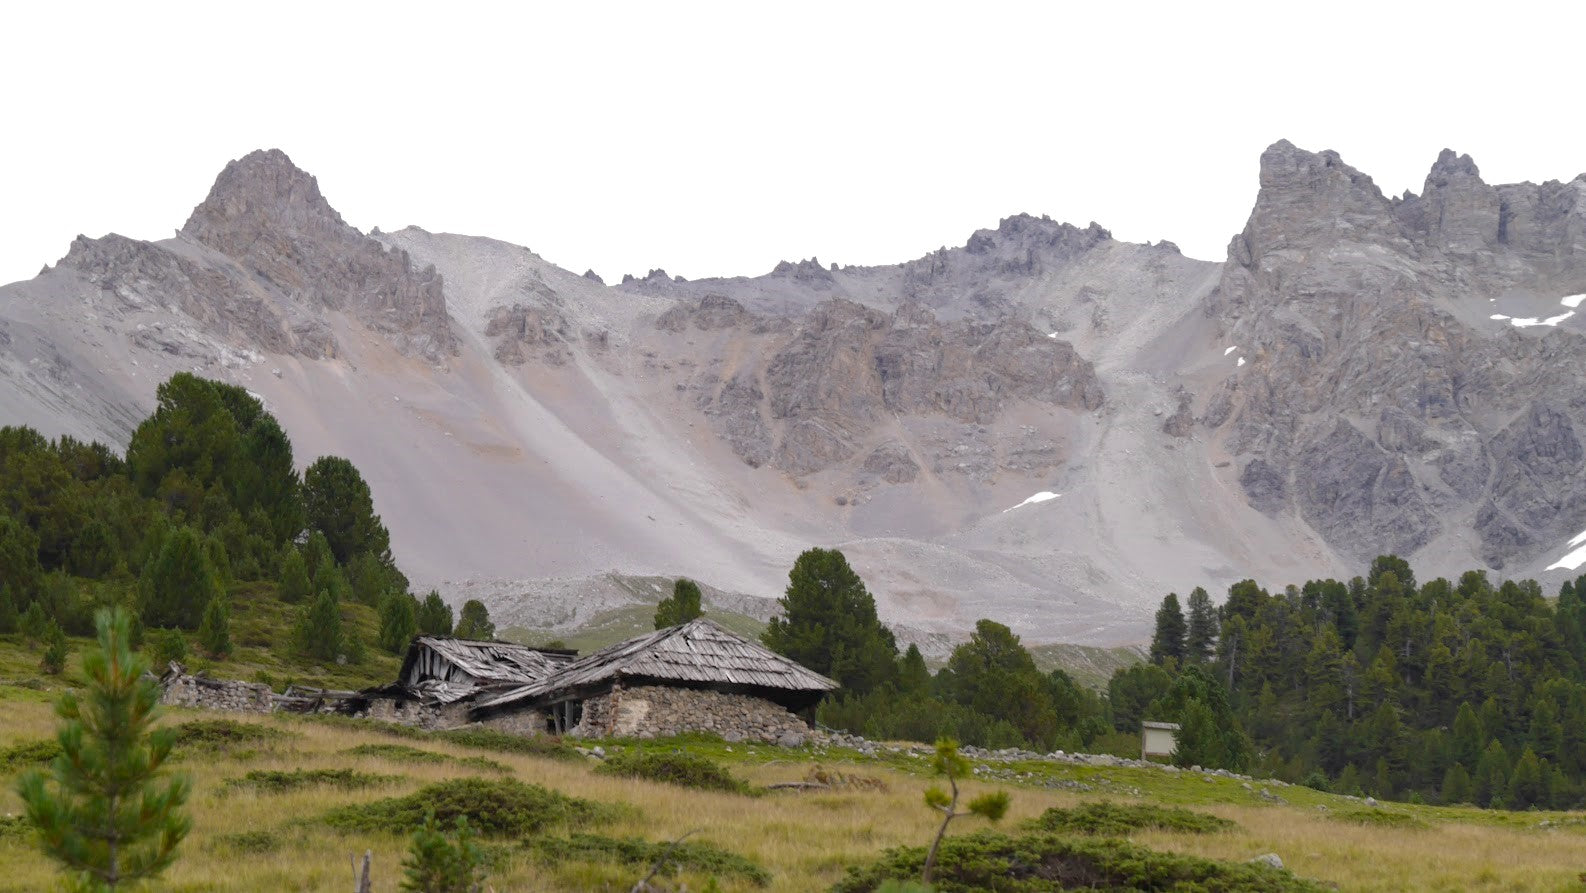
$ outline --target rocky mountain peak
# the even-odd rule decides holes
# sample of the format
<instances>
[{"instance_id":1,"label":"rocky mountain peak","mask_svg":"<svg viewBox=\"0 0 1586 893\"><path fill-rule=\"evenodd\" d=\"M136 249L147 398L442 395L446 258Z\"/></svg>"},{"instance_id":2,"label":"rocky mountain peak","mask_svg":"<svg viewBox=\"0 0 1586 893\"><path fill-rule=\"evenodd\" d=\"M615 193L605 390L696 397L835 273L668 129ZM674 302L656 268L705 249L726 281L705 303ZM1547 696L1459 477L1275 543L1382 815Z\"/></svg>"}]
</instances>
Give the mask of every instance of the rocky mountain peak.
<instances>
[{"instance_id":1,"label":"rocky mountain peak","mask_svg":"<svg viewBox=\"0 0 1586 893\"><path fill-rule=\"evenodd\" d=\"M227 235L236 232L240 222L298 228L311 220L338 227L346 226L339 213L326 201L314 177L296 166L282 149L255 150L228 163L219 175L205 200L195 208L182 230L184 234L227 253L217 242L225 242Z\"/></svg>"},{"instance_id":2,"label":"rocky mountain peak","mask_svg":"<svg viewBox=\"0 0 1586 893\"><path fill-rule=\"evenodd\" d=\"M282 150L258 150L227 164L204 201L196 207L180 234L224 255L292 300L314 308L345 312L386 336L400 349L438 363L457 352L457 344L447 311L442 279L432 266L417 271L405 251L392 250L347 224L323 196L314 177L297 167Z\"/></svg>"}]
</instances>

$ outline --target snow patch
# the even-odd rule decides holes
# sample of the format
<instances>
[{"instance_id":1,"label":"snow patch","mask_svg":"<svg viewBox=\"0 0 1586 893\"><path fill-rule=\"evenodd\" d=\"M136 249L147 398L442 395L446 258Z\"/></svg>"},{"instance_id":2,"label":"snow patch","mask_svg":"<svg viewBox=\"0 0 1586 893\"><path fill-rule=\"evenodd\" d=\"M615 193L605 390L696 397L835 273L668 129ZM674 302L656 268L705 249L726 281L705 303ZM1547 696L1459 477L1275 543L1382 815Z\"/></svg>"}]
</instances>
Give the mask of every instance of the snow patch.
<instances>
[{"instance_id":1,"label":"snow patch","mask_svg":"<svg viewBox=\"0 0 1586 893\"><path fill-rule=\"evenodd\" d=\"M1051 339L1055 339L1059 337L1059 332L1052 332L1048 333L1047 337Z\"/></svg>"},{"instance_id":2,"label":"snow patch","mask_svg":"<svg viewBox=\"0 0 1586 893\"><path fill-rule=\"evenodd\" d=\"M1227 356L1236 350L1237 350L1237 345L1226 348L1223 355Z\"/></svg>"},{"instance_id":3,"label":"snow patch","mask_svg":"<svg viewBox=\"0 0 1586 893\"><path fill-rule=\"evenodd\" d=\"M1031 496L1017 505L1004 510L1003 513L1028 505L1035 504L1058 498L1060 494L1048 491L1042 491Z\"/></svg>"},{"instance_id":4,"label":"snow patch","mask_svg":"<svg viewBox=\"0 0 1586 893\"><path fill-rule=\"evenodd\" d=\"M1560 302L1563 306L1573 309L1579 308L1582 302L1586 300L1586 293L1563 297Z\"/></svg>"},{"instance_id":5,"label":"snow patch","mask_svg":"<svg viewBox=\"0 0 1586 893\"><path fill-rule=\"evenodd\" d=\"M1241 367L1245 364L1245 358L1239 357L1236 364L1236 368Z\"/></svg>"},{"instance_id":6,"label":"snow patch","mask_svg":"<svg viewBox=\"0 0 1586 893\"><path fill-rule=\"evenodd\" d=\"M1544 570L1564 569L1572 571L1579 569L1586 561L1586 544L1586 531L1582 531L1567 543L1567 548L1573 549L1555 563L1549 566Z\"/></svg>"}]
</instances>

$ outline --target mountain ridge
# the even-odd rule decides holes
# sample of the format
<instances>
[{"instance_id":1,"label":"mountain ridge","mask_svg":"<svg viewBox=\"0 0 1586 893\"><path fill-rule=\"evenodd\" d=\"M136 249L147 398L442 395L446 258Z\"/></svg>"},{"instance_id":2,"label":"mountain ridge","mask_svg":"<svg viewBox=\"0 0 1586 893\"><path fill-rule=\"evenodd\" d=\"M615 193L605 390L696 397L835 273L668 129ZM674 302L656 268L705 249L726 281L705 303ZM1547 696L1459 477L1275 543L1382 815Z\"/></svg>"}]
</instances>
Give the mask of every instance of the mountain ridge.
<instances>
[{"instance_id":1,"label":"mountain ridge","mask_svg":"<svg viewBox=\"0 0 1586 893\"><path fill-rule=\"evenodd\" d=\"M242 384L264 396L305 452L346 454L367 472L405 570L455 599L472 585L523 620L566 614L574 580L612 572L695 576L724 590L772 596L797 550L812 544L842 546L876 592L884 615L931 632L963 632L981 615L1005 620L1034 641L1136 641L1163 591L1254 576L1266 582L1356 574L1369 552L1398 548L1434 571L1470 563L1533 572L1586 520L1586 465L1576 433L1586 416L1570 387L1586 369L1578 321L1544 309L1586 286L1586 179L1488 187L1470 157L1442 151L1420 195L1387 196L1333 152L1310 153L1280 140L1263 153L1256 206L1221 264L1185 257L1172 243L1120 243L1106 230L1017 213L911 262L865 268L786 260L762 276L682 281L657 270L611 287L499 240L405 229L363 233L345 223L309 175L275 149L230 162L174 240L83 239L36 279L0 287L0 410L5 420L122 444L162 374L186 368Z\"/></svg>"}]
</instances>

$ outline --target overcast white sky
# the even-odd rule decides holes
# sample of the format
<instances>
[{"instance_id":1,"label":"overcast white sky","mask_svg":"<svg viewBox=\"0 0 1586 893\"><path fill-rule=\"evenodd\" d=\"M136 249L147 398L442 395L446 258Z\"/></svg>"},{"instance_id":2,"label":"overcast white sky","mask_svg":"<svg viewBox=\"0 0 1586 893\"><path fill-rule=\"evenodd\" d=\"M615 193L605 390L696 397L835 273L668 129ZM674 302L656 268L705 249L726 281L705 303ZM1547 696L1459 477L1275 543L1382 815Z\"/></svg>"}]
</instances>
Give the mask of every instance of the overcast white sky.
<instances>
[{"instance_id":1,"label":"overcast white sky","mask_svg":"<svg viewBox=\"0 0 1586 893\"><path fill-rule=\"evenodd\" d=\"M1220 260L1254 200L1259 152L1280 137L1310 149L1334 148L1388 191L1419 190L1427 168L1444 145L1473 154L1488 182L1566 179L1586 170L1586 119L1582 113L1584 3L1375 3L989 3L607 4L273 3L133 4L35 3L6 9L0 34L0 283L29 277L61 256L76 233L164 238L181 225L226 161L259 147L279 147L318 178L326 196L354 226L466 232L525 244L557 264L614 277L656 266L690 277L764 273L780 258L882 264L912 258L1021 210L1083 224L1094 219L1129 241L1171 239L1193 256Z\"/></svg>"}]
</instances>

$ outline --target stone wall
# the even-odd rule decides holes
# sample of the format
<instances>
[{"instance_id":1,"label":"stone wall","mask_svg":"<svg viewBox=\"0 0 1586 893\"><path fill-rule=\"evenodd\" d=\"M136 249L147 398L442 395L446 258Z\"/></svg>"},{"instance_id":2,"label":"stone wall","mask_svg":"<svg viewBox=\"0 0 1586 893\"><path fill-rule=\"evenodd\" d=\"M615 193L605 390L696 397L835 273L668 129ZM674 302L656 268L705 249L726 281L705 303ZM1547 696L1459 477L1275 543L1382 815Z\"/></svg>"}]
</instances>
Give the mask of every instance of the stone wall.
<instances>
[{"instance_id":1,"label":"stone wall","mask_svg":"<svg viewBox=\"0 0 1586 893\"><path fill-rule=\"evenodd\" d=\"M778 704L760 697L707 690L656 686L640 686L631 688L617 688L584 701L582 719L571 734L581 737L661 737L690 732L703 732L716 734L729 741L749 740L799 747L811 731L802 720Z\"/></svg>"},{"instance_id":2,"label":"stone wall","mask_svg":"<svg viewBox=\"0 0 1586 893\"><path fill-rule=\"evenodd\" d=\"M160 702L165 705L231 712L270 713L276 709L276 696L267 685L236 680L218 680L175 672L162 679L163 690Z\"/></svg>"},{"instance_id":3,"label":"stone wall","mask_svg":"<svg viewBox=\"0 0 1586 893\"><path fill-rule=\"evenodd\" d=\"M547 733L547 717L538 709L529 709L499 713L479 721L478 725L521 736L533 736Z\"/></svg>"},{"instance_id":4,"label":"stone wall","mask_svg":"<svg viewBox=\"0 0 1586 893\"><path fill-rule=\"evenodd\" d=\"M376 698L370 700L368 709L357 717L433 730L457 728L468 723L467 706L464 702L445 705L426 704L415 701L400 701L388 698ZM332 712L329 707L320 712Z\"/></svg>"}]
</instances>

